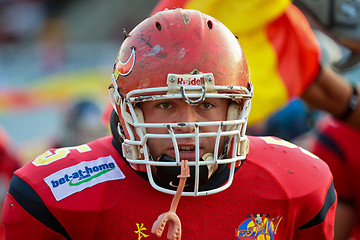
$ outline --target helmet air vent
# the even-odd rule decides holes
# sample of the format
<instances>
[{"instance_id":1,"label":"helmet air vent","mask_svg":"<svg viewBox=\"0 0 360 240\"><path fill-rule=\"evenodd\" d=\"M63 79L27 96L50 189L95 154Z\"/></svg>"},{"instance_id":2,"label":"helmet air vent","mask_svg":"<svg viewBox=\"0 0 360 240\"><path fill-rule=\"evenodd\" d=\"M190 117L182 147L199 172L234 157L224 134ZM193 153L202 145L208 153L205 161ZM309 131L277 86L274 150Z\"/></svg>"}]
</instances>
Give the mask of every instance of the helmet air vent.
<instances>
[{"instance_id":1,"label":"helmet air vent","mask_svg":"<svg viewBox=\"0 0 360 240\"><path fill-rule=\"evenodd\" d=\"M208 28L211 30L213 27L213 22L209 20L208 19L207 24Z\"/></svg>"},{"instance_id":2,"label":"helmet air vent","mask_svg":"<svg viewBox=\"0 0 360 240\"><path fill-rule=\"evenodd\" d=\"M157 21L155 25L158 31L161 31L162 29L162 27L160 23L158 22Z\"/></svg>"}]
</instances>

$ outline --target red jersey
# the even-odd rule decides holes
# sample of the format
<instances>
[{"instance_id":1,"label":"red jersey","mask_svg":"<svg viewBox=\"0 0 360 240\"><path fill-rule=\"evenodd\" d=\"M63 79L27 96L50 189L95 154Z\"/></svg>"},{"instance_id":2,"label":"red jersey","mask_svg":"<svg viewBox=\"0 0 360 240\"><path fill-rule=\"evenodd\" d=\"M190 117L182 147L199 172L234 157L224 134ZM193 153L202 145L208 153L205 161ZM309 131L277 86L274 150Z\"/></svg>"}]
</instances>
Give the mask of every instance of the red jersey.
<instances>
[{"instance_id":1,"label":"red jersey","mask_svg":"<svg viewBox=\"0 0 360 240\"><path fill-rule=\"evenodd\" d=\"M50 149L15 172L2 214L7 239L46 239L166 239L166 233L160 238L151 233L151 227L159 215L169 210L173 196L153 189L148 181L131 168L114 145L111 135L86 144L72 148ZM332 176L326 164L310 153L292 144L274 137L250 137L250 151L244 163L237 169L232 185L224 191L211 195L196 197L181 197L177 210L182 226L182 239L297 239L333 239L333 229L336 204L336 195L332 182Z\"/></svg>"}]
</instances>

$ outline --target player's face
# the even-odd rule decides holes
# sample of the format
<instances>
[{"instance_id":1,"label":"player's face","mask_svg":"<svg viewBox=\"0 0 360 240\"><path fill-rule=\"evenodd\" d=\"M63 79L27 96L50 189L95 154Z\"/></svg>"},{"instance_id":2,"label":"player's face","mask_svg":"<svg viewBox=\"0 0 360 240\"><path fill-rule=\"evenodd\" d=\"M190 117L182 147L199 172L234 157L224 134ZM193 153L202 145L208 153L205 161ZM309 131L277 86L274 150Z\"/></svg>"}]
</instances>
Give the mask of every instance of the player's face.
<instances>
[{"instance_id":1,"label":"player's face","mask_svg":"<svg viewBox=\"0 0 360 240\"><path fill-rule=\"evenodd\" d=\"M190 105L182 100L178 99L172 99L170 100L159 100L140 103L139 105L143 112L145 122L150 123L159 123L190 122L198 122L221 121L226 120L228 105L228 101L225 99L207 99L203 102L197 105ZM172 141L170 138L163 138L155 139L153 138L148 140L148 145L150 152L154 159L156 159L163 154L165 154L170 157L175 158L175 153ZM195 138L177 138L180 155L180 159L195 161ZM200 158L206 153L213 153L216 139L215 137L208 137L204 138L200 138ZM189 133L194 133L194 127L178 127L180 128L174 128L174 134ZM168 130L163 128L147 128L147 133L168 134ZM198 128L200 132L215 132L218 130L218 126L207 126ZM221 139L219 147L220 153L224 146L224 140Z\"/></svg>"}]
</instances>

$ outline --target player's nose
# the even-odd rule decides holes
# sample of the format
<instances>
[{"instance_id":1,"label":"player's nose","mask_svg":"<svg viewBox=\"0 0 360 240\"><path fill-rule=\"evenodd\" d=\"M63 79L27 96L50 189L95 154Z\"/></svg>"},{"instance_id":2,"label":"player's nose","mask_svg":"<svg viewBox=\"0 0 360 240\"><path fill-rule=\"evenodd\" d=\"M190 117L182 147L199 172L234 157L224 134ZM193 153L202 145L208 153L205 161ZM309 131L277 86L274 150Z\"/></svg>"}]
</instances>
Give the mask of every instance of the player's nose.
<instances>
[{"instance_id":1,"label":"player's nose","mask_svg":"<svg viewBox=\"0 0 360 240\"><path fill-rule=\"evenodd\" d=\"M177 122L179 122L180 123L179 127L177 127L175 131L182 133L190 133L194 132L194 126L191 126L188 124L187 123L197 122L198 121L198 117L196 111L194 107L188 104L181 106L177 116ZM181 123L184 123L183 126Z\"/></svg>"}]
</instances>

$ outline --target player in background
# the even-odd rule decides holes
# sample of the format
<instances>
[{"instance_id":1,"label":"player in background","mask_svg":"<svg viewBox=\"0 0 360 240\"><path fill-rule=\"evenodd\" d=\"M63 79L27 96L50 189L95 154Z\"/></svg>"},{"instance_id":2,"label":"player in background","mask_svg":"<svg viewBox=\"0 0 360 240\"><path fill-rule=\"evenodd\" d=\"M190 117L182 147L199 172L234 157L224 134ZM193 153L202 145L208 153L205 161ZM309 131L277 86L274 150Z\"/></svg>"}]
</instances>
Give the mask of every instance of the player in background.
<instances>
[{"instance_id":1,"label":"player in background","mask_svg":"<svg viewBox=\"0 0 360 240\"><path fill-rule=\"evenodd\" d=\"M330 116L326 116L325 118L321 119L316 128L316 133L310 141L314 143L309 147L315 154L323 159L327 163L333 174L335 186L339 197L338 208L336 213L335 230L335 239L337 240L360 239L359 222L357 218L358 214L358 209L360 198L358 189L360 188L360 183L357 176L357 172L360 168L359 144L360 136L360 131L354 129Z\"/></svg>"},{"instance_id":2,"label":"player in background","mask_svg":"<svg viewBox=\"0 0 360 240\"><path fill-rule=\"evenodd\" d=\"M110 123L113 134L79 146L48 150L14 173L2 215L7 239L23 239L31 236L35 239L247 239L333 239L334 220L337 200L331 173L325 163L309 152L295 145L275 137L252 137L245 134L254 90L244 52L236 38L227 27L214 18L195 10L175 9L160 12L146 19L126 35L115 61L110 88L110 98L114 108Z\"/></svg>"}]
</instances>

